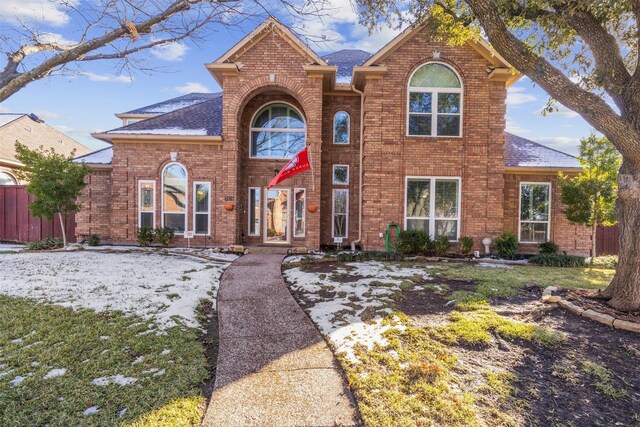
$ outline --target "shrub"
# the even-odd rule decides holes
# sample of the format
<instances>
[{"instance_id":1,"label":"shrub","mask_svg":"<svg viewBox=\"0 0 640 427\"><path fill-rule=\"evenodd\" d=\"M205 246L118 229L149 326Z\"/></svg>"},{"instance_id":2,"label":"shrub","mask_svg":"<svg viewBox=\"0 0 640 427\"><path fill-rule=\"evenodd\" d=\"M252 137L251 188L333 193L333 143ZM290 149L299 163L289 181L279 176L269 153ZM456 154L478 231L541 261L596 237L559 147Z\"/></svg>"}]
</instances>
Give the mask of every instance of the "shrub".
<instances>
[{"instance_id":1,"label":"shrub","mask_svg":"<svg viewBox=\"0 0 640 427\"><path fill-rule=\"evenodd\" d=\"M611 269L616 269L618 265L618 255L608 255L604 256L595 257L592 262L592 265L595 267Z\"/></svg>"},{"instance_id":2,"label":"shrub","mask_svg":"<svg viewBox=\"0 0 640 427\"><path fill-rule=\"evenodd\" d=\"M559 251L559 247L555 242L551 241L547 241L545 242L540 244L540 248L539 253L542 254L557 254Z\"/></svg>"},{"instance_id":3,"label":"shrub","mask_svg":"<svg viewBox=\"0 0 640 427\"><path fill-rule=\"evenodd\" d=\"M500 258L507 259L515 259L517 254L518 248L518 242L517 237L513 233L509 231L505 231L495 239L495 247L498 254Z\"/></svg>"},{"instance_id":4,"label":"shrub","mask_svg":"<svg viewBox=\"0 0 640 427\"><path fill-rule=\"evenodd\" d=\"M529 259L529 263L536 265L552 267L585 267L585 258L580 256L575 256L560 254L539 254Z\"/></svg>"},{"instance_id":5,"label":"shrub","mask_svg":"<svg viewBox=\"0 0 640 427\"><path fill-rule=\"evenodd\" d=\"M427 232L423 230L404 230L399 233L396 247L399 252L403 254L419 254L425 252L427 243L430 242L430 238Z\"/></svg>"},{"instance_id":6,"label":"shrub","mask_svg":"<svg viewBox=\"0 0 640 427\"><path fill-rule=\"evenodd\" d=\"M87 245L92 246L99 246L101 242L101 239L99 235L97 234L90 234L86 239L86 241Z\"/></svg>"},{"instance_id":7,"label":"shrub","mask_svg":"<svg viewBox=\"0 0 640 427\"><path fill-rule=\"evenodd\" d=\"M434 242L433 246L435 254L439 256L442 256L447 255L446 254L449 249L451 244L449 240L449 237L445 235L440 235Z\"/></svg>"},{"instance_id":8,"label":"shrub","mask_svg":"<svg viewBox=\"0 0 640 427\"><path fill-rule=\"evenodd\" d=\"M458 242L458 253L461 255L466 255L470 254L473 248L474 241L472 237L461 237Z\"/></svg>"},{"instance_id":9,"label":"shrub","mask_svg":"<svg viewBox=\"0 0 640 427\"><path fill-rule=\"evenodd\" d=\"M136 234L137 241L140 246L146 247L152 244L154 240L154 232L152 228L148 227L142 227L137 229Z\"/></svg>"},{"instance_id":10,"label":"shrub","mask_svg":"<svg viewBox=\"0 0 640 427\"><path fill-rule=\"evenodd\" d=\"M64 245L63 240L58 238L47 238L34 242L28 243L28 250L48 250L62 248Z\"/></svg>"},{"instance_id":11,"label":"shrub","mask_svg":"<svg viewBox=\"0 0 640 427\"><path fill-rule=\"evenodd\" d=\"M372 251L363 251L359 252L342 252L337 255L337 260L344 262L373 261L371 260L380 261L400 261L405 259L404 255L400 253L396 252Z\"/></svg>"},{"instance_id":12,"label":"shrub","mask_svg":"<svg viewBox=\"0 0 640 427\"><path fill-rule=\"evenodd\" d=\"M166 227L162 228L155 228L155 238L156 242L165 247L169 246L173 240L175 236L175 231L171 228Z\"/></svg>"}]
</instances>

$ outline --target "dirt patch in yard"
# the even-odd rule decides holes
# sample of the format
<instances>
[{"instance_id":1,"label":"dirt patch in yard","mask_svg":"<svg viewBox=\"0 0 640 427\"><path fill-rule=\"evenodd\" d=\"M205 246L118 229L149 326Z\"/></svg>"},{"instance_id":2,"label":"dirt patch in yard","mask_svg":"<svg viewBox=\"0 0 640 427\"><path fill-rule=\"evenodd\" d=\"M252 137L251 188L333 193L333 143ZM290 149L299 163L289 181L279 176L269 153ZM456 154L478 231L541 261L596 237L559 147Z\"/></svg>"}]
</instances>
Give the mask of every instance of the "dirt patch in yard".
<instances>
[{"instance_id":1,"label":"dirt patch in yard","mask_svg":"<svg viewBox=\"0 0 640 427\"><path fill-rule=\"evenodd\" d=\"M449 296L456 291L472 291L476 286L476 282L469 280L462 280L438 278L431 282L425 282L426 288L413 289L403 292L396 297L396 302L398 310L403 312L409 316L419 317L426 315L437 315L450 313L453 309L453 302Z\"/></svg>"}]
</instances>

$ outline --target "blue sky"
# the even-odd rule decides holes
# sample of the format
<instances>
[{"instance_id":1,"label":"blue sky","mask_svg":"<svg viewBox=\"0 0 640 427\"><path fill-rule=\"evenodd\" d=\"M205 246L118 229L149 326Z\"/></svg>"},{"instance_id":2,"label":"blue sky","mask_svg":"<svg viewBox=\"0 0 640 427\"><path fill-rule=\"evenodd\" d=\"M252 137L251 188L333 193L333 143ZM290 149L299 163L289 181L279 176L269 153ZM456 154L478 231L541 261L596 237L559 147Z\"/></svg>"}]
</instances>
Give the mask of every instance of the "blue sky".
<instances>
[{"instance_id":1,"label":"blue sky","mask_svg":"<svg viewBox=\"0 0 640 427\"><path fill-rule=\"evenodd\" d=\"M114 114L192 92L214 92L221 89L202 65L216 59L258 24L258 19L230 31L219 27L207 34L207 40L196 45L189 41L161 47L143 55L146 67L159 69L152 73L119 74L111 62L100 62L84 65L71 76L55 76L35 82L0 104L0 112L34 112L51 125L91 148L102 148L105 144L91 137L89 133L118 127L121 123ZM588 135L592 129L579 115L560 106L559 110L544 117L541 113L548 100L548 95L525 76L509 89L507 103L507 131L575 155L580 138ZM320 54L344 48L356 48L374 52L391 39L398 32L386 28L370 36L365 28L358 24L358 17L347 0L332 0L334 11L325 19L290 22L283 16L285 23L293 24L299 32L325 37L326 42L310 46ZM17 18L26 21L32 20L47 35L58 40L74 40L74 34L70 29L70 20L63 9L48 0L1 0L0 5L0 33L3 26L14 25Z\"/></svg>"}]
</instances>

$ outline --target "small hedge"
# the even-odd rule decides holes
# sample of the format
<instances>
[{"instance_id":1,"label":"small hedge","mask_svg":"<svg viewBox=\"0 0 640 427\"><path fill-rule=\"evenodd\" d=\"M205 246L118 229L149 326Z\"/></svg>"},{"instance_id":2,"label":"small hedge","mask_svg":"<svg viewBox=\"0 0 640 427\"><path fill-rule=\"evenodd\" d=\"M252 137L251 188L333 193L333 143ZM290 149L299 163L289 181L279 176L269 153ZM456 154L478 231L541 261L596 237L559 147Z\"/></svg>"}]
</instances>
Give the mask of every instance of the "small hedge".
<instances>
[{"instance_id":1,"label":"small hedge","mask_svg":"<svg viewBox=\"0 0 640 427\"><path fill-rule=\"evenodd\" d=\"M46 238L39 241L28 243L28 250L45 250L58 249L63 247L63 240L58 238Z\"/></svg>"},{"instance_id":2,"label":"small hedge","mask_svg":"<svg viewBox=\"0 0 640 427\"><path fill-rule=\"evenodd\" d=\"M405 259L404 255L397 252L371 251L362 251L360 252L342 252L337 255L337 260L344 262L376 261L401 261Z\"/></svg>"},{"instance_id":3,"label":"small hedge","mask_svg":"<svg viewBox=\"0 0 640 427\"><path fill-rule=\"evenodd\" d=\"M535 265L545 266L552 267L584 267L586 263L585 262L585 258L580 256L575 256L560 254L539 254L529 259L529 263Z\"/></svg>"},{"instance_id":4,"label":"small hedge","mask_svg":"<svg viewBox=\"0 0 640 427\"><path fill-rule=\"evenodd\" d=\"M592 260L592 266L595 267L611 269L616 269L618 265L618 255L607 255L605 256L601 256L597 257Z\"/></svg>"},{"instance_id":5,"label":"small hedge","mask_svg":"<svg viewBox=\"0 0 640 427\"><path fill-rule=\"evenodd\" d=\"M474 242L473 238L471 237L465 236L467 237L462 237L459 239L458 246L458 254L462 255L466 255L470 254L473 248Z\"/></svg>"},{"instance_id":6,"label":"small hedge","mask_svg":"<svg viewBox=\"0 0 640 427\"><path fill-rule=\"evenodd\" d=\"M547 241L540 244L539 254L557 254L559 251L559 246L553 241Z\"/></svg>"},{"instance_id":7,"label":"small hedge","mask_svg":"<svg viewBox=\"0 0 640 427\"><path fill-rule=\"evenodd\" d=\"M86 242L88 246L99 246L101 242L101 239L99 235L97 234L91 234L86 238Z\"/></svg>"},{"instance_id":8,"label":"small hedge","mask_svg":"<svg viewBox=\"0 0 640 427\"><path fill-rule=\"evenodd\" d=\"M509 231L505 231L495 239L495 245L496 251L500 258L505 259L516 259L517 255L518 247L518 240L515 234Z\"/></svg>"},{"instance_id":9,"label":"small hedge","mask_svg":"<svg viewBox=\"0 0 640 427\"><path fill-rule=\"evenodd\" d=\"M430 250L433 244L427 232L423 230L403 230L399 233L396 245L397 252L407 255L415 255L422 254Z\"/></svg>"}]
</instances>

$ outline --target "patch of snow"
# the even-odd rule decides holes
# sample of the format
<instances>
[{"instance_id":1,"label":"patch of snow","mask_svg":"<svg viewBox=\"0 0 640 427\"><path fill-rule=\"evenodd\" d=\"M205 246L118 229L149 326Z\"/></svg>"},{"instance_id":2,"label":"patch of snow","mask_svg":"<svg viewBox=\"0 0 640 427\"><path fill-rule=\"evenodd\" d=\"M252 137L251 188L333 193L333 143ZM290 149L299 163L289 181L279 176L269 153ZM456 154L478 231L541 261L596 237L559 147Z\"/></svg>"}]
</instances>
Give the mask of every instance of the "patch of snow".
<instances>
[{"instance_id":1,"label":"patch of snow","mask_svg":"<svg viewBox=\"0 0 640 427\"><path fill-rule=\"evenodd\" d=\"M136 382L138 378L130 377L125 377L119 374L114 376L100 377L93 380L90 384L97 386L106 386L112 384L116 384L122 386L130 385Z\"/></svg>"},{"instance_id":2,"label":"patch of snow","mask_svg":"<svg viewBox=\"0 0 640 427\"><path fill-rule=\"evenodd\" d=\"M301 254L299 255L291 255L285 258L286 259L282 262L286 264L294 263L307 260L311 260L320 259L324 258L324 254Z\"/></svg>"},{"instance_id":3,"label":"patch of snow","mask_svg":"<svg viewBox=\"0 0 640 427\"><path fill-rule=\"evenodd\" d=\"M122 418L126 413L128 409L128 408L124 407L126 408L124 408L118 412L118 418Z\"/></svg>"},{"instance_id":4,"label":"patch of snow","mask_svg":"<svg viewBox=\"0 0 640 427\"><path fill-rule=\"evenodd\" d=\"M162 369L156 372L152 375L154 377L161 376L165 374L165 369Z\"/></svg>"},{"instance_id":5,"label":"patch of snow","mask_svg":"<svg viewBox=\"0 0 640 427\"><path fill-rule=\"evenodd\" d=\"M67 368L58 368L50 370L43 378L44 380L58 377L62 376L67 372Z\"/></svg>"},{"instance_id":6,"label":"patch of snow","mask_svg":"<svg viewBox=\"0 0 640 427\"><path fill-rule=\"evenodd\" d=\"M101 336L98 338L102 341L108 340L109 338L109 336Z\"/></svg>"},{"instance_id":7,"label":"patch of snow","mask_svg":"<svg viewBox=\"0 0 640 427\"><path fill-rule=\"evenodd\" d=\"M132 363L132 365L135 365L140 363L144 361L145 357L143 356L139 356L139 357L135 359Z\"/></svg>"},{"instance_id":8,"label":"patch of snow","mask_svg":"<svg viewBox=\"0 0 640 427\"><path fill-rule=\"evenodd\" d=\"M96 405L97 406L92 406L88 408L83 411L83 415L85 416L89 416L99 412L100 408Z\"/></svg>"},{"instance_id":9,"label":"patch of snow","mask_svg":"<svg viewBox=\"0 0 640 427\"><path fill-rule=\"evenodd\" d=\"M10 382L13 387L16 387L22 383L26 378L26 376L17 376Z\"/></svg>"},{"instance_id":10,"label":"patch of snow","mask_svg":"<svg viewBox=\"0 0 640 427\"><path fill-rule=\"evenodd\" d=\"M13 344L18 344L23 342L23 338L16 338L18 339L14 339L9 342Z\"/></svg>"},{"instance_id":11,"label":"patch of snow","mask_svg":"<svg viewBox=\"0 0 640 427\"><path fill-rule=\"evenodd\" d=\"M163 355L167 355L172 351L169 349L163 349L163 351L159 354Z\"/></svg>"},{"instance_id":12,"label":"patch of snow","mask_svg":"<svg viewBox=\"0 0 640 427\"><path fill-rule=\"evenodd\" d=\"M18 252L23 251L28 249L27 246L23 245L15 244L11 244L1 243L0 246L0 252Z\"/></svg>"},{"instance_id":13,"label":"patch of snow","mask_svg":"<svg viewBox=\"0 0 640 427\"><path fill-rule=\"evenodd\" d=\"M195 136L207 136L207 129L185 129L177 127L172 127L170 128L142 129L131 129L115 130L108 132L111 134L139 134L162 135L172 135Z\"/></svg>"},{"instance_id":14,"label":"patch of snow","mask_svg":"<svg viewBox=\"0 0 640 427\"><path fill-rule=\"evenodd\" d=\"M479 267L498 268L505 269L513 269L513 267L505 264L491 263L483 262L481 262L476 265Z\"/></svg>"},{"instance_id":15,"label":"patch of snow","mask_svg":"<svg viewBox=\"0 0 640 427\"><path fill-rule=\"evenodd\" d=\"M185 255L163 255L149 252L111 253L82 251L66 253L55 252L37 253L21 253L4 257L0 265L0 294L35 299L78 309L85 308L101 311L119 310L126 314L137 315L156 323L157 334L181 323L188 327L199 328L195 311L200 299L211 298L209 293L218 291L220 276L229 263L214 262ZM167 293L177 294L179 298L167 299ZM182 280L186 274L192 280Z\"/></svg>"}]
</instances>

